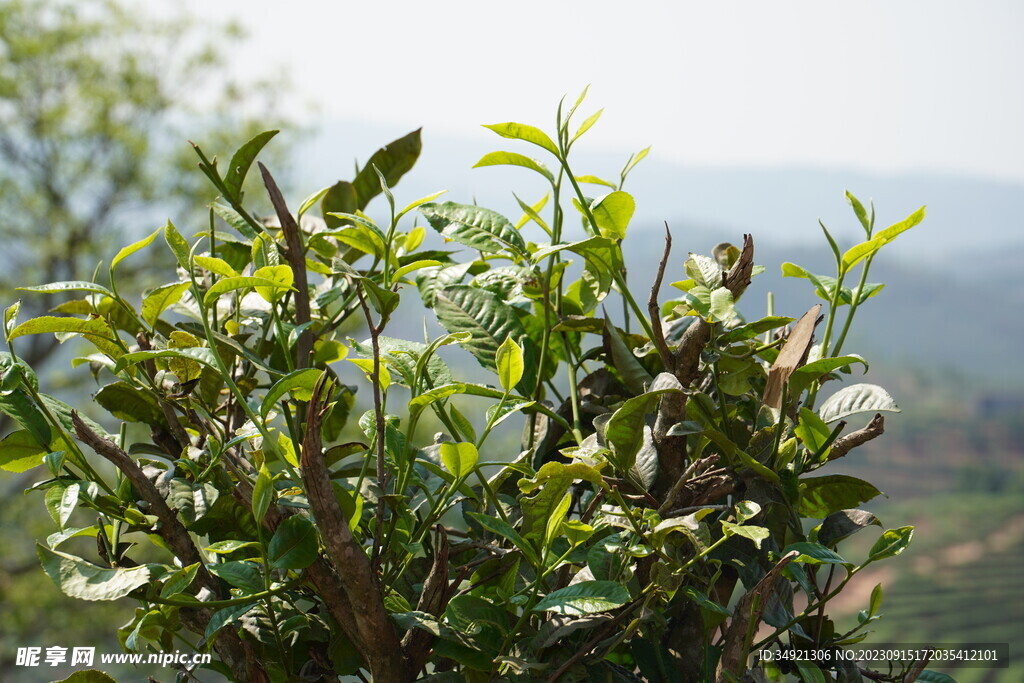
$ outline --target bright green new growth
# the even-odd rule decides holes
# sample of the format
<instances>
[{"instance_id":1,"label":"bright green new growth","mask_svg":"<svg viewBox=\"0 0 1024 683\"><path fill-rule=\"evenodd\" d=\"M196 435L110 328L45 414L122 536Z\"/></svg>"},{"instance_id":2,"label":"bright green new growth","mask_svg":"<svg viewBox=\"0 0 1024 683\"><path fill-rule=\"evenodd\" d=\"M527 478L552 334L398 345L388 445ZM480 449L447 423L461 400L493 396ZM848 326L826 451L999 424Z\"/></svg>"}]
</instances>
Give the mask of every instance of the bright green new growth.
<instances>
[{"instance_id":1,"label":"bright green new growth","mask_svg":"<svg viewBox=\"0 0 1024 683\"><path fill-rule=\"evenodd\" d=\"M863 357L839 354L857 308L882 288L864 281L877 250L921 220L921 212L872 237L874 213L849 196L868 241L836 256L837 277L816 276L788 263L783 272L809 279L829 305L822 343L814 345L814 319L781 334L803 311L747 320L739 302L757 268L752 238L677 263L666 253L643 310L626 281L621 244L633 233L634 199L621 188L647 149L628 159L616 183L572 172L570 150L601 112L569 131L582 97L567 112L560 105L554 135L515 122L488 126L504 138L528 142L551 166L513 151L487 154L477 166L514 165L540 175L550 190L516 222L480 207L426 197L397 212L393 189L420 154L418 130L377 151L355 177L309 195L294 218L268 170L258 165L281 228L253 219L239 189L273 131L246 143L222 169L197 146L202 169L224 198L213 210L223 220L188 236L172 224L119 252L109 268L110 285L68 281L28 289L37 295L67 290L81 297L59 314L17 323L17 304L4 314L9 353L0 357L0 408L20 426L0 443L0 466L15 473L46 465L36 485L60 530L38 548L44 569L67 594L88 600L132 598L141 608L121 632L126 650L188 645L216 653L214 668L235 681L357 675L377 680L730 681L758 675L767 680L863 680L856 664L839 658L796 666L751 656L764 649L843 650L860 641L880 614L881 588L852 626L831 618L825 608L864 567L901 553L912 539L911 526L885 530L866 557L848 557L838 546L880 520L858 507L880 493L872 484L844 475L807 476L883 433L882 411L899 410L884 389L867 383L843 387L814 410L814 398L826 380L837 386ZM17 339L36 333L80 338L100 387L95 402L124 425L116 437L40 390L34 374L16 355ZM144 294L139 308L114 287L114 269L122 259L155 246L160 233L185 275ZM418 299L448 334L415 342L386 334L399 303ZM490 383L464 382L438 351L458 345L494 376ZM495 427L517 417L524 428L516 445ZM678 278L679 299L660 300L662 277ZM93 539L100 550L69 554L75 536ZM844 419L877 412L864 428L847 431ZM299 219L318 208L327 227L311 228ZM579 184L605 185L611 192L590 199ZM863 275L855 291L842 281L859 264ZM889 680L899 680L916 663L897 662ZM834 345L830 339L842 305L849 307ZM138 567L132 543L153 546ZM605 313L616 297L623 303L622 320ZM383 194L379 220L367 206ZM358 395L365 412L349 420ZM429 243L422 219L438 237Z\"/></svg>"}]
</instances>

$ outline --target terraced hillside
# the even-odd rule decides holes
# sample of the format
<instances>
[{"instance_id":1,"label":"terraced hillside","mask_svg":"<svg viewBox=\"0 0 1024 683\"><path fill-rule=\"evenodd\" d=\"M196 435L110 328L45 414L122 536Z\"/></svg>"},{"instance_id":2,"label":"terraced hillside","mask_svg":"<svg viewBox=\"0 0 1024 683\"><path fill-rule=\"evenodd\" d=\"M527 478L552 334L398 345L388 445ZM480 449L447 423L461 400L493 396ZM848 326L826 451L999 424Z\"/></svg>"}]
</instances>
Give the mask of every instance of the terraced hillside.
<instances>
[{"instance_id":1,"label":"terraced hillside","mask_svg":"<svg viewBox=\"0 0 1024 683\"><path fill-rule=\"evenodd\" d=\"M1018 683L1024 680L1024 565L1024 496L1017 494L962 494L933 496L877 506L875 511L888 526L916 524L915 541L901 558L857 577L857 588L840 606L849 611L849 620L867 600L856 600L858 594L880 582L884 583L883 617L868 642L881 646L900 643L961 644L975 642L1009 642L1011 668L1005 669L929 667L953 675L959 683ZM862 547L850 550L849 557L859 557L874 538L872 532L863 532Z\"/></svg>"}]
</instances>

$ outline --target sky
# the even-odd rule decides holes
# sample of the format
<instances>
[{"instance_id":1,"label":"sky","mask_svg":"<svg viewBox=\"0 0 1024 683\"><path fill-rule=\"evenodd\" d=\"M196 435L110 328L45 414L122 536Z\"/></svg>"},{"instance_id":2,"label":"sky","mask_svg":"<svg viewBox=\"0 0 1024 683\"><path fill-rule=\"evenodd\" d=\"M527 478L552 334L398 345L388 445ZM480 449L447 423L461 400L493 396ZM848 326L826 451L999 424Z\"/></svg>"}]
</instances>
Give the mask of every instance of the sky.
<instances>
[{"instance_id":1,"label":"sky","mask_svg":"<svg viewBox=\"0 0 1024 683\"><path fill-rule=\"evenodd\" d=\"M654 143L653 158L695 166L846 169L879 174L934 172L1024 184L1024 40L1024 4L1016 1L870 0L851 2L732 0L725 2L611 2L607 0L494 3L475 1L326 3L322 1L182 0L190 13L211 19L238 18L249 31L250 41L233 55L237 75L258 76L282 67L291 75L292 95L281 105L313 124L347 122L393 127L397 135L418 126L471 141L490 138L478 124L512 120L551 128L557 100L590 84L589 106L607 109L587 141L589 146L611 150L635 150Z\"/></svg>"}]
</instances>

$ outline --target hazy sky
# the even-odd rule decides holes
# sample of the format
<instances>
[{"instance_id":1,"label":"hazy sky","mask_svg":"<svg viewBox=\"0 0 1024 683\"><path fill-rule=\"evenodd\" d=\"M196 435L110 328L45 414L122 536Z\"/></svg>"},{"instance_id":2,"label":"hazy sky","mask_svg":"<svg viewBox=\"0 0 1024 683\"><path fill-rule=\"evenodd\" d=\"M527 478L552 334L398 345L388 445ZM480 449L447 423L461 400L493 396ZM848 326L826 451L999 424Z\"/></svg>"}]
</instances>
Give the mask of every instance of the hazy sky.
<instances>
[{"instance_id":1,"label":"hazy sky","mask_svg":"<svg viewBox=\"0 0 1024 683\"><path fill-rule=\"evenodd\" d=\"M960 173L1024 183L1024 39L1024 4L1015 0L967 1L935 0L865 0L854 2L731 0L719 2L543 2L369 2L186 0L192 12L205 16L237 16L248 26L252 40L239 57L242 72L252 73L278 63L290 67L296 91L319 109L313 118L394 124L398 133L419 125L468 137L490 135L479 123L515 120L550 127L558 97L591 84L590 108L607 108L588 145L633 150L652 143L662 159L698 165L795 165L886 172L917 170Z\"/></svg>"}]
</instances>

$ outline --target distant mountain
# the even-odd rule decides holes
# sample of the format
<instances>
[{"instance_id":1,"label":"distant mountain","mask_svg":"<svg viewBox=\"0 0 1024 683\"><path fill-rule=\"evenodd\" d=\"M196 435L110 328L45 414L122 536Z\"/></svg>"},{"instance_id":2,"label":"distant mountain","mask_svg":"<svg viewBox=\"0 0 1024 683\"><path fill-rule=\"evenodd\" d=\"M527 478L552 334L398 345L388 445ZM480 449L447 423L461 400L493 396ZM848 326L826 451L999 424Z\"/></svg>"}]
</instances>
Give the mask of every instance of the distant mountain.
<instances>
[{"instance_id":1,"label":"distant mountain","mask_svg":"<svg viewBox=\"0 0 1024 683\"><path fill-rule=\"evenodd\" d=\"M776 311L798 316L816 301L807 282L781 278L778 264L787 259L822 274L830 274L830 255L817 222L820 217L845 249L864 237L844 198L846 188L866 202L873 197L879 213L878 228L901 219L921 205L929 205L926 221L885 250L873 266L870 281L887 282L886 290L865 305L846 348L890 361L941 366L978 383L1009 391L1024 389L1024 363L1013 362L1024 328L1021 312L1024 296L1017 271L1024 265L1024 232L1020 209L1024 204L1024 186L973 178L923 174L872 175L856 171L779 168L699 168L670 164L658 159L656 150L631 174L626 187L637 199L638 209L631 228L638 235L626 244L627 265L639 291L648 287L661 251L663 220L671 225L677 250L673 262L677 267L688 251L708 252L718 241L740 242L743 232L755 235L757 262L769 267L746 296L744 309L750 317L762 313L766 291L776 292ZM424 152L418 165L397 187L400 202L448 188L451 201L482 204L516 218L521 214L511 192L532 203L546 192L543 181L522 168L470 168L485 153L501 148L534 155L529 145L501 139L481 129L459 139L423 132ZM366 124L326 124L300 150L296 182L304 190L352 175L354 159L366 160L377 147L409 131ZM576 171L615 180L629 153L588 150L582 141ZM605 190L590 184L583 191L597 196Z\"/></svg>"}]
</instances>

